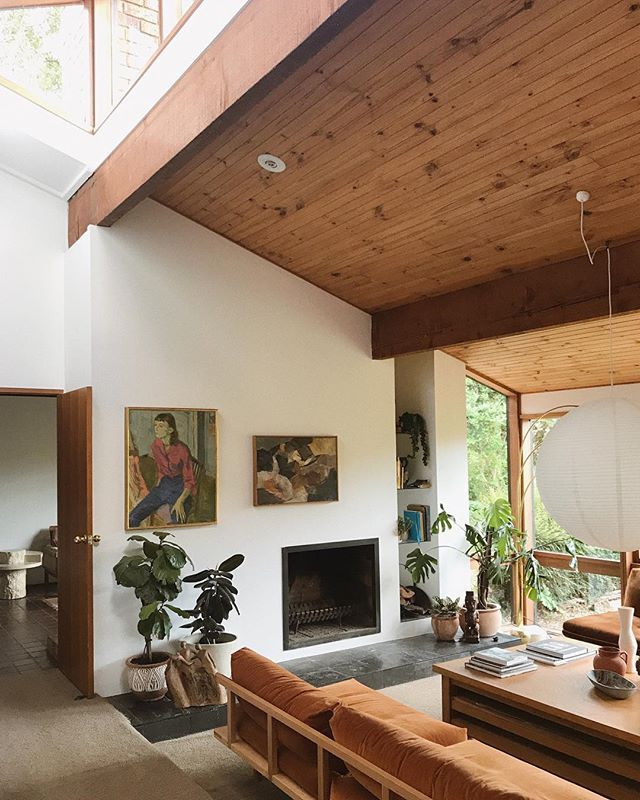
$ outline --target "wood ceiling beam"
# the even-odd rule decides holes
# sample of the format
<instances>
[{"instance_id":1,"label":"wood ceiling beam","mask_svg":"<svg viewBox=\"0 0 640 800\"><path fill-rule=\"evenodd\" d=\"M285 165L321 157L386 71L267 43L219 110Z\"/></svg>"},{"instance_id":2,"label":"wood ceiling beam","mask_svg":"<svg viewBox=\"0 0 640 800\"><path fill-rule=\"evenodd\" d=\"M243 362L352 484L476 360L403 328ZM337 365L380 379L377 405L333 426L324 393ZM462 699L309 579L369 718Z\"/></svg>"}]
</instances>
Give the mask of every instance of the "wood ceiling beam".
<instances>
[{"instance_id":1,"label":"wood ceiling beam","mask_svg":"<svg viewBox=\"0 0 640 800\"><path fill-rule=\"evenodd\" d=\"M193 157L226 127L238 121L256 103L295 71L372 4L376 0L316 0L312 3L302 3L297 0L251 0L69 201L68 244L73 244L91 224L109 226L158 188L160 184Z\"/></svg>"},{"instance_id":2,"label":"wood ceiling beam","mask_svg":"<svg viewBox=\"0 0 640 800\"><path fill-rule=\"evenodd\" d=\"M513 275L376 313L372 317L372 351L374 359L382 359L425 350L508 335L606 316L608 311L606 255L599 253L594 266L590 265L586 255ZM612 270L612 302L614 315L640 310L640 241L611 248Z\"/></svg>"}]
</instances>

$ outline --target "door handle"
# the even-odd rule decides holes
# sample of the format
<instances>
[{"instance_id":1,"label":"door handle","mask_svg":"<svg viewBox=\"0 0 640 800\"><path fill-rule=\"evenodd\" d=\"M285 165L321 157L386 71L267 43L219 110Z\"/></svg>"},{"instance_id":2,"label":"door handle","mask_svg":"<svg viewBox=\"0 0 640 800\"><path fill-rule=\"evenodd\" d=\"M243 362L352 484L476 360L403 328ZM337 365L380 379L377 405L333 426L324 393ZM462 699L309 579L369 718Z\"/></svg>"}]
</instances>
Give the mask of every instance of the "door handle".
<instances>
[{"instance_id":1,"label":"door handle","mask_svg":"<svg viewBox=\"0 0 640 800\"><path fill-rule=\"evenodd\" d=\"M80 535L74 537L74 543L86 543L94 545L98 545L101 540L101 535Z\"/></svg>"}]
</instances>

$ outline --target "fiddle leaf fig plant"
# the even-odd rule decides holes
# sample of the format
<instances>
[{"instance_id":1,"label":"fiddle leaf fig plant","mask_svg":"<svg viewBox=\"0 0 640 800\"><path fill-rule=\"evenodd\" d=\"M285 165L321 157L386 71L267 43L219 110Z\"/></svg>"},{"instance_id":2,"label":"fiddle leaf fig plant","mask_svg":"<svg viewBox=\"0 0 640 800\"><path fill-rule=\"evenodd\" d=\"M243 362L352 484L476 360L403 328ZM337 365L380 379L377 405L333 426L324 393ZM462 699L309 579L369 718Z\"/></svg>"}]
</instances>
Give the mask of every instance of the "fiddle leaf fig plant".
<instances>
[{"instance_id":1,"label":"fiddle leaf fig plant","mask_svg":"<svg viewBox=\"0 0 640 800\"><path fill-rule=\"evenodd\" d=\"M185 582L194 583L201 591L192 610L183 612L184 616L191 617L193 621L180 627L191 628L192 634L200 633L200 644L214 644L235 639L235 635L225 633L223 621L227 620L232 610L239 612L236 602L237 589L233 584L233 571L243 563L246 558L241 554L235 554L224 561L216 568L201 571L185 578Z\"/></svg>"},{"instance_id":2,"label":"fiddle leaf fig plant","mask_svg":"<svg viewBox=\"0 0 640 800\"><path fill-rule=\"evenodd\" d=\"M152 649L152 639L164 640L169 637L172 624L167 608L182 617L189 616L185 611L169 603L177 598L183 588L180 574L188 561L193 568L193 563L182 547L172 542L165 541L173 534L160 531L155 531L151 534L157 538L157 542L138 534L128 537L128 541L140 542L141 546L136 552L125 554L113 568L117 584L134 590L135 595L141 605L138 617L137 630L144 639L145 643L142 659L142 663L153 663Z\"/></svg>"}]
</instances>

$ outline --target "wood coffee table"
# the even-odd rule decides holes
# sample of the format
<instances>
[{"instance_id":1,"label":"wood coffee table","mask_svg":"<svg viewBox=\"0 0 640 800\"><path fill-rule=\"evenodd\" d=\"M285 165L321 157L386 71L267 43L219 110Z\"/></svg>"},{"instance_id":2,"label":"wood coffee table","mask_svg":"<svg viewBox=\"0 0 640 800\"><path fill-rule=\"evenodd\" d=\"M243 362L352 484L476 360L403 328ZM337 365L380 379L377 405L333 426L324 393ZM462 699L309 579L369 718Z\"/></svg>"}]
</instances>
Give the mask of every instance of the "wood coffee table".
<instances>
[{"instance_id":1,"label":"wood coffee table","mask_svg":"<svg viewBox=\"0 0 640 800\"><path fill-rule=\"evenodd\" d=\"M466 658L433 665L433 671L442 675L442 707L444 720L468 729L469 736L614 800L638 800L640 796L640 689L626 700L611 699L596 692L585 675L593 667L590 657L556 667L539 663L536 671L501 679L465 668Z\"/></svg>"}]
</instances>

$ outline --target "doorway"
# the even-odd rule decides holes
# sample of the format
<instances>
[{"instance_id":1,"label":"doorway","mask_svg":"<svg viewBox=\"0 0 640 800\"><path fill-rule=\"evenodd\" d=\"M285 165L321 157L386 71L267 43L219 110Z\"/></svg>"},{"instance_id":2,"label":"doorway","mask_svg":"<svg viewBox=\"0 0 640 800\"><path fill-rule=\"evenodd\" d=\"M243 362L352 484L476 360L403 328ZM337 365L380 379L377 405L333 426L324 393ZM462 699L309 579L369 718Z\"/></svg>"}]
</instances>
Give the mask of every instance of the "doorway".
<instances>
[{"instance_id":1,"label":"doorway","mask_svg":"<svg viewBox=\"0 0 640 800\"><path fill-rule=\"evenodd\" d=\"M10 526L6 518L0 529L0 586L6 589L0 603L0 639L7 672L26 673L36 669L50 669L54 660L62 673L87 697L93 696L94 686L93 642L93 566L92 545L100 540L92 535L92 392L89 386L65 393L59 390L0 389L0 408L3 412L4 439L11 444L4 447L0 470L5 510L10 498L13 502Z\"/></svg>"},{"instance_id":2,"label":"doorway","mask_svg":"<svg viewBox=\"0 0 640 800\"><path fill-rule=\"evenodd\" d=\"M3 422L3 457L0 461L0 485L2 489L3 524L0 528L0 676L49 669L55 666L58 637L57 568L57 404L55 396L1 395L0 400L0 417Z\"/></svg>"}]
</instances>

